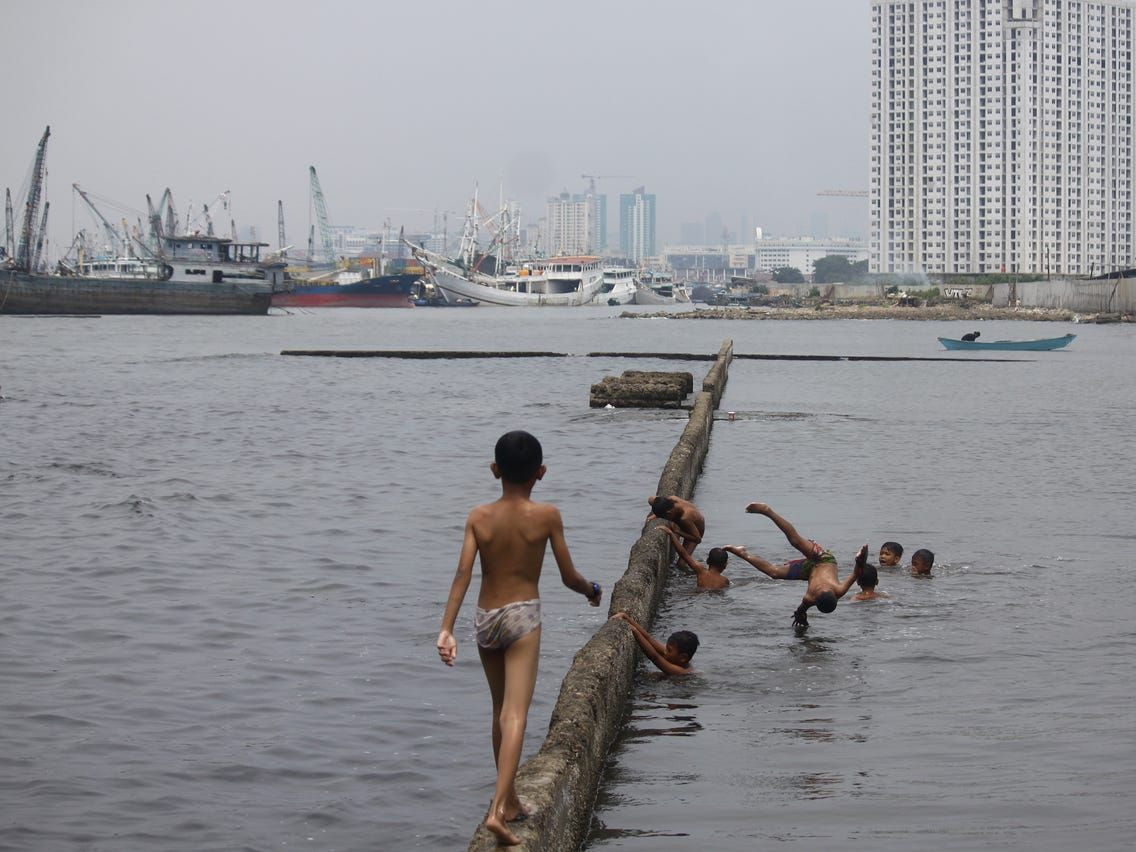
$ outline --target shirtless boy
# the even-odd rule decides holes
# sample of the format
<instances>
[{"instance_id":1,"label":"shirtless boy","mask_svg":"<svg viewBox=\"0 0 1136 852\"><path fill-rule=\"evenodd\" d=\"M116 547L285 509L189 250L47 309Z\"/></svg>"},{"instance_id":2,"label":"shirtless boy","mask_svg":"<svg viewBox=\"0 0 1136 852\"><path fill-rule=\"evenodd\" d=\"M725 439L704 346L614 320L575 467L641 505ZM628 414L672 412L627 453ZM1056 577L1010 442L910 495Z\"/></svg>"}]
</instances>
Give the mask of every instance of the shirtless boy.
<instances>
[{"instance_id":1,"label":"shirtless boy","mask_svg":"<svg viewBox=\"0 0 1136 852\"><path fill-rule=\"evenodd\" d=\"M748 513L765 515L772 520L785 535L790 544L802 554L804 558L776 565L758 557L749 555L745 548L740 546L729 546L724 549L739 556L773 579L805 580L808 584L804 598L794 614L794 626L808 628L807 610L814 605L822 612L829 613L835 610L838 599L846 594L866 563L867 545L862 546L856 557L855 568L846 580L840 582L837 575L837 562L832 553L811 540L802 537L793 526L764 503L754 502L745 507Z\"/></svg>"},{"instance_id":2,"label":"shirtless boy","mask_svg":"<svg viewBox=\"0 0 1136 852\"><path fill-rule=\"evenodd\" d=\"M493 709L492 743L497 771L496 788L485 822L502 846L521 843L506 825L526 813L517 795L514 784L538 669L541 628L538 584L546 546L550 545L565 586L585 596L592 606L598 606L603 593L598 583L588 582L574 567L565 540L561 515L555 506L531 501L531 490L545 473L540 442L527 432L515 431L503 435L497 442L491 471L502 483L502 498L472 509L467 519L458 567L449 595L436 645L441 661L452 667L458 652L453 631L458 612L470 584L475 557L480 556L482 578L475 622L478 650L491 694Z\"/></svg>"},{"instance_id":3,"label":"shirtless boy","mask_svg":"<svg viewBox=\"0 0 1136 852\"><path fill-rule=\"evenodd\" d=\"M652 512L646 520L651 520L656 518L669 522L672 528L682 536L684 547L692 553L696 545L701 542L705 533L705 519L702 513L694 504L675 495L665 497L661 496L652 496L648 500Z\"/></svg>"},{"instance_id":4,"label":"shirtless boy","mask_svg":"<svg viewBox=\"0 0 1136 852\"><path fill-rule=\"evenodd\" d=\"M705 565L694 559L683 546L679 536L668 526L662 525L656 528L665 532L671 540L676 552L680 558L696 575L696 583L699 588L716 590L724 588L730 584L730 580L723 575L728 561L728 555L724 548L712 548L709 552Z\"/></svg>"},{"instance_id":5,"label":"shirtless boy","mask_svg":"<svg viewBox=\"0 0 1136 852\"><path fill-rule=\"evenodd\" d=\"M852 601L864 601L890 597L886 592L877 592L878 580L878 569L874 565L866 564L861 567L857 583L862 590L852 597Z\"/></svg>"},{"instance_id":6,"label":"shirtless boy","mask_svg":"<svg viewBox=\"0 0 1136 852\"><path fill-rule=\"evenodd\" d=\"M690 631L677 631L671 634L665 644L654 638L626 612L619 612L611 616L612 620L622 620L630 626L636 640L644 653L660 671L668 675L686 675L695 673L690 661L700 644L697 635Z\"/></svg>"},{"instance_id":7,"label":"shirtless boy","mask_svg":"<svg viewBox=\"0 0 1136 852\"><path fill-rule=\"evenodd\" d=\"M911 572L913 576L930 576L934 561L934 553L926 549L921 549L913 553L911 559Z\"/></svg>"}]
</instances>

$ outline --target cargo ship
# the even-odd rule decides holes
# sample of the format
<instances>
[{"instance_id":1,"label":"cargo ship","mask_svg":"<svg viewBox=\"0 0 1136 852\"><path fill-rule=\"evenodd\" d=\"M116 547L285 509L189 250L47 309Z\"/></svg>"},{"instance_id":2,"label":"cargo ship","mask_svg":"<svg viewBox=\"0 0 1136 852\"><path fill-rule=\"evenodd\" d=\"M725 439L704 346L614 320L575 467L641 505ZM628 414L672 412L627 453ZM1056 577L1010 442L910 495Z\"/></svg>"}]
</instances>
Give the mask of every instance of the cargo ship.
<instances>
[{"instance_id":1,"label":"cargo ship","mask_svg":"<svg viewBox=\"0 0 1136 852\"><path fill-rule=\"evenodd\" d=\"M133 239L149 257L130 256L126 253L80 261L72 267L60 260L56 272L45 271L41 256L45 238L48 203L42 199L47 143L51 128L46 129L38 147L17 248L12 220L6 209L8 241L0 255L0 314L267 314L273 290L284 284L285 263L271 255L261 257L262 242L242 242L200 233L180 235L156 233L154 247ZM43 201L43 216L38 216Z\"/></svg>"},{"instance_id":2,"label":"cargo ship","mask_svg":"<svg viewBox=\"0 0 1136 852\"><path fill-rule=\"evenodd\" d=\"M272 307L344 307L367 308L402 308L415 306L416 283L421 276L417 272L376 276L342 283L338 280L326 282L292 280L286 288L272 295Z\"/></svg>"}]
</instances>

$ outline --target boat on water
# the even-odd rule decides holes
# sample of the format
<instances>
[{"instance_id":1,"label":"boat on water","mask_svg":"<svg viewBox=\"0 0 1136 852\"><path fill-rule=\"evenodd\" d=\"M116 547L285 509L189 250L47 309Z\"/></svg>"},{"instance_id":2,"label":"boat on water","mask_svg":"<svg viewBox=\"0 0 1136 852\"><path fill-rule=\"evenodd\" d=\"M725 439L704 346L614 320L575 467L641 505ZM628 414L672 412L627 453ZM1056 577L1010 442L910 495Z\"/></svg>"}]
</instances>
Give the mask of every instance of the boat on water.
<instances>
[{"instance_id":1,"label":"boat on water","mask_svg":"<svg viewBox=\"0 0 1136 852\"><path fill-rule=\"evenodd\" d=\"M509 264L502 274L489 275L455 262L417 245L411 245L414 255L426 269L434 287L443 292L447 298L464 298L499 306L581 306L593 301L603 284L603 273L600 258L594 256L556 257Z\"/></svg>"},{"instance_id":2,"label":"boat on water","mask_svg":"<svg viewBox=\"0 0 1136 852\"><path fill-rule=\"evenodd\" d=\"M1020 351L1044 351L1053 350L1065 347L1075 339L1076 335L1069 333L1061 337L1044 339L1018 341L1006 340L992 341L962 340L940 337L938 339L945 349L955 351L983 350Z\"/></svg>"},{"instance_id":3,"label":"boat on water","mask_svg":"<svg viewBox=\"0 0 1136 852\"><path fill-rule=\"evenodd\" d=\"M93 256L68 265L61 261L54 272L47 271L41 257L46 231L48 203L44 201L42 219L40 213L46 167L46 148L51 129L47 127L37 149L18 244L13 253L6 250L0 266L0 314L267 314L273 292L284 284L285 262L270 255L261 257L265 243L244 242L198 233L179 235L156 233L150 245L122 236L120 250L105 256ZM141 256L129 250L133 241L147 256Z\"/></svg>"},{"instance_id":4,"label":"boat on water","mask_svg":"<svg viewBox=\"0 0 1136 852\"><path fill-rule=\"evenodd\" d=\"M630 267L616 266L604 266L603 271L603 281L600 289L592 301L596 304L605 304L611 306L629 304L634 301L638 285L636 277L636 270Z\"/></svg>"},{"instance_id":5,"label":"boat on water","mask_svg":"<svg viewBox=\"0 0 1136 852\"><path fill-rule=\"evenodd\" d=\"M286 283L286 288L273 294L271 303L275 307L308 307L402 308L415 307L415 289L421 273L410 273L381 275L364 278L358 273L354 273L331 281L308 281L293 279Z\"/></svg>"},{"instance_id":6,"label":"boat on water","mask_svg":"<svg viewBox=\"0 0 1136 852\"><path fill-rule=\"evenodd\" d=\"M674 282L673 277L669 272L648 270L640 276L640 285L635 294L634 303L638 305L661 305L691 302L689 289L682 285Z\"/></svg>"},{"instance_id":7,"label":"boat on water","mask_svg":"<svg viewBox=\"0 0 1136 852\"><path fill-rule=\"evenodd\" d=\"M81 261L73 271L63 268L57 273L30 272L18 263L0 269L0 314L267 314L275 290L284 286L285 262L259 255L267 244L255 242L242 243L209 235L163 236L160 253L153 258L95 258Z\"/></svg>"}]
</instances>

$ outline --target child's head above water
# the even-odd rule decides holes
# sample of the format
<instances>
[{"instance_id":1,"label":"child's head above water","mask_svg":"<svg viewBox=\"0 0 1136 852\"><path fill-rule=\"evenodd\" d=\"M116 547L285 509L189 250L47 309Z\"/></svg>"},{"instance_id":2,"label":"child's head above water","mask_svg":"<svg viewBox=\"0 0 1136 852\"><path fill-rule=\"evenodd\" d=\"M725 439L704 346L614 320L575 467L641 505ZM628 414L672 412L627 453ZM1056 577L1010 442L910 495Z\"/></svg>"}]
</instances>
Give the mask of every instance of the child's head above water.
<instances>
[{"instance_id":1,"label":"child's head above water","mask_svg":"<svg viewBox=\"0 0 1136 852\"><path fill-rule=\"evenodd\" d=\"M666 644L668 657L672 656L684 664L688 663L698 649L700 643L696 634L690 631L683 630L672 633L668 638Z\"/></svg>"},{"instance_id":2,"label":"child's head above water","mask_svg":"<svg viewBox=\"0 0 1136 852\"><path fill-rule=\"evenodd\" d=\"M860 576L857 581L862 590L867 591L874 589L878 584L878 570L874 565L866 564L861 570Z\"/></svg>"},{"instance_id":3,"label":"child's head above water","mask_svg":"<svg viewBox=\"0 0 1136 852\"><path fill-rule=\"evenodd\" d=\"M903 547L898 543L893 541L889 541L882 544L879 551L879 561L881 566L890 567L898 564L903 554Z\"/></svg>"},{"instance_id":4,"label":"child's head above water","mask_svg":"<svg viewBox=\"0 0 1136 852\"><path fill-rule=\"evenodd\" d=\"M912 573L918 575L930 575L934 561L934 554L930 551L926 549L919 549L911 556L911 565Z\"/></svg>"},{"instance_id":5,"label":"child's head above water","mask_svg":"<svg viewBox=\"0 0 1136 852\"><path fill-rule=\"evenodd\" d=\"M710 550L707 557L707 565L711 568L721 572L725 569L728 559L728 553L724 548L715 547Z\"/></svg>"},{"instance_id":6,"label":"child's head above water","mask_svg":"<svg viewBox=\"0 0 1136 852\"><path fill-rule=\"evenodd\" d=\"M495 462L498 474L506 481L519 484L527 482L537 476L542 463L542 448L540 442L530 433L520 430L505 433L500 437L495 448Z\"/></svg>"},{"instance_id":7,"label":"child's head above water","mask_svg":"<svg viewBox=\"0 0 1136 852\"><path fill-rule=\"evenodd\" d=\"M668 519L675 506L674 501L667 497L663 496L658 496L651 503L652 512L657 518L664 519Z\"/></svg>"}]
</instances>

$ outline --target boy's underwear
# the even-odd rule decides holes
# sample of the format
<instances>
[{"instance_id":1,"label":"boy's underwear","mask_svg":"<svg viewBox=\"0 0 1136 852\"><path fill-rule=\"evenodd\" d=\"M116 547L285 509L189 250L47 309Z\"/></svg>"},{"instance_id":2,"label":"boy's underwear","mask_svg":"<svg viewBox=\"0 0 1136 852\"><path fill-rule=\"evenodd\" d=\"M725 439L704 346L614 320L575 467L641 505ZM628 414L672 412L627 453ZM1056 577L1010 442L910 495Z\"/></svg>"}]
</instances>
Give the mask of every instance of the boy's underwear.
<instances>
[{"instance_id":1,"label":"boy's underwear","mask_svg":"<svg viewBox=\"0 0 1136 852\"><path fill-rule=\"evenodd\" d=\"M477 609L475 619L476 640L479 647L492 650L505 649L518 639L538 628L541 622L540 598L509 603L492 610Z\"/></svg>"},{"instance_id":2,"label":"boy's underwear","mask_svg":"<svg viewBox=\"0 0 1136 852\"><path fill-rule=\"evenodd\" d=\"M825 563L836 564L836 559L832 553L813 541L812 546L812 553L811 557L791 561L787 563L788 569L786 579L809 581L812 571L818 564Z\"/></svg>"}]
</instances>

